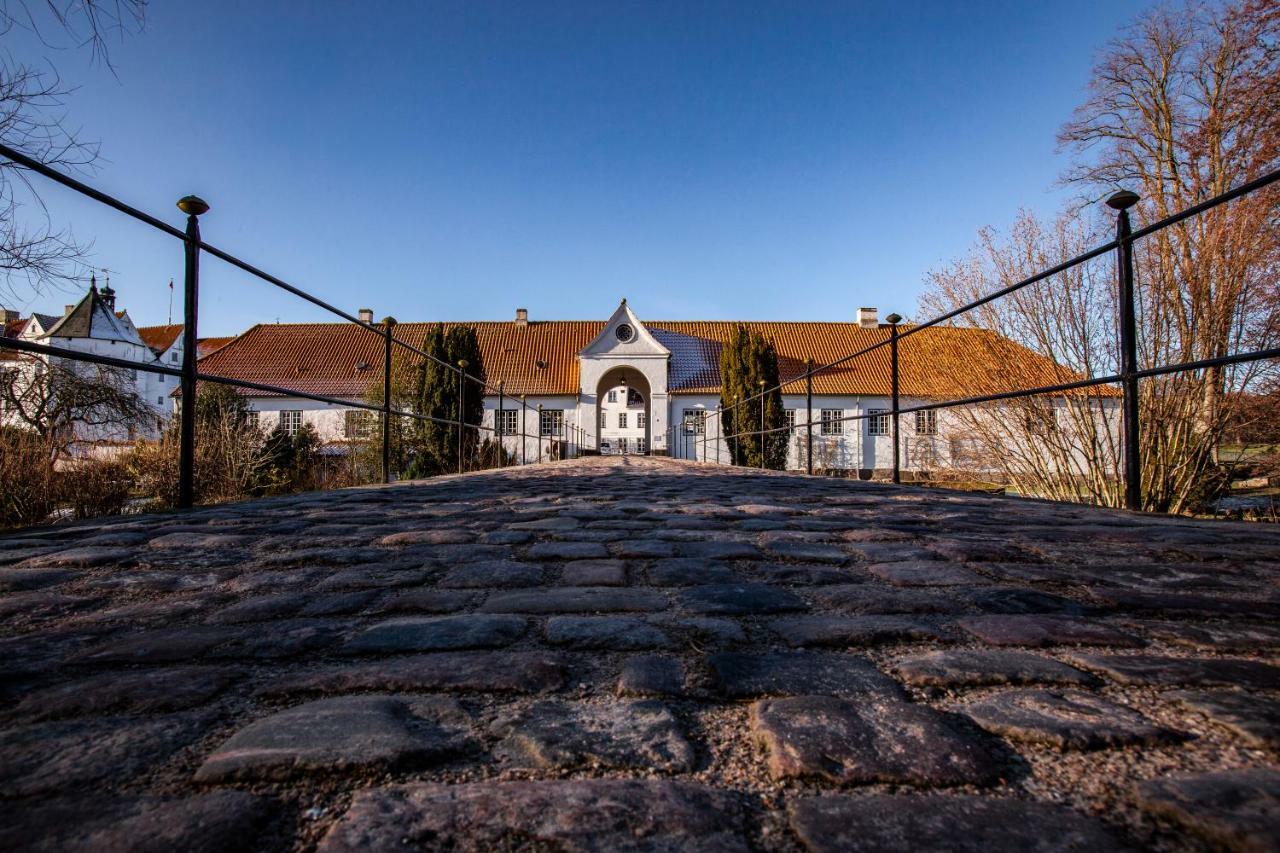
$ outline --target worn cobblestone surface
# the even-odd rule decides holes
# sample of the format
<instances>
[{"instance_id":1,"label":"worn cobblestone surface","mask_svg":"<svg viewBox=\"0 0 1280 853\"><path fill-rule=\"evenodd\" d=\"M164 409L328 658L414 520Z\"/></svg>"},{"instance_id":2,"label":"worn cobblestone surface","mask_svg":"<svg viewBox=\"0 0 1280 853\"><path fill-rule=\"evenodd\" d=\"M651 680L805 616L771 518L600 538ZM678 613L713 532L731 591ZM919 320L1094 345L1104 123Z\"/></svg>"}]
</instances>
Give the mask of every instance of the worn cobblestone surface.
<instances>
[{"instance_id":1,"label":"worn cobblestone surface","mask_svg":"<svg viewBox=\"0 0 1280 853\"><path fill-rule=\"evenodd\" d=\"M1280 533L1275 528L1134 515L1064 505L630 458L598 459L19 532L0 540L0 849L15 850L842 850L925 846L945 850L1280 850L1280 628Z\"/></svg>"}]
</instances>

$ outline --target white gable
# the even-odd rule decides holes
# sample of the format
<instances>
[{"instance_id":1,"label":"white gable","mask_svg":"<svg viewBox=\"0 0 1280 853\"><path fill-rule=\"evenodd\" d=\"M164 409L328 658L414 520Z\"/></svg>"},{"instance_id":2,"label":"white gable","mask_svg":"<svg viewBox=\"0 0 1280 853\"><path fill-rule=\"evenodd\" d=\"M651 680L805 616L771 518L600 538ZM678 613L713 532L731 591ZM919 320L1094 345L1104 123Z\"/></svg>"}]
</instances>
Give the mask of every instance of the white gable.
<instances>
[{"instance_id":1,"label":"white gable","mask_svg":"<svg viewBox=\"0 0 1280 853\"><path fill-rule=\"evenodd\" d=\"M623 299L599 335L580 352L581 358L669 358L671 353L645 327Z\"/></svg>"}]
</instances>

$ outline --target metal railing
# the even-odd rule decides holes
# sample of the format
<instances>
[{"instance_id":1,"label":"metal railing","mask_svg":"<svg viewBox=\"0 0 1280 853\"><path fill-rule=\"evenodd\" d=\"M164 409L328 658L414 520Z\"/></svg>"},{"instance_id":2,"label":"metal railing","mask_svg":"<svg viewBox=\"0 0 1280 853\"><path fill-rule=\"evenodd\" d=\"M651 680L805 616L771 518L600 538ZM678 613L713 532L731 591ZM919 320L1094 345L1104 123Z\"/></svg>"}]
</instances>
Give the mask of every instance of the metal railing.
<instances>
[{"instance_id":1,"label":"metal railing","mask_svg":"<svg viewBox=\"0 0 1280 853\"><path fill-rule=\"evenodd\" d=\"M1280 170L1275 170L1240 186L1133 231L1128 210L1141 199L1134 192L1118 191L1105 201L1116 213L1116 237L1094 248L942 314L899 331L900 316L889 314L890 336L818 367L812 358L806 360L804 372L706 414L705 419L719 418L715 462L720 462L720 440L728 444L730 464L735 464L741 439L758 436L763 449L764 436L804 429L807 435L805 470L813 475L813 377L886 347L890 348L890 410L843 416L827 423L855 421L887 416L891 418L893 450L892 481L901 484L901 441L898 424L902 415L1065 392L1103 385L1119 385L1122 391L1123 470L1126 509L1141 508L1141 474L1139 404L1139 381L1151 377L1278 358L1280 348L1271 348L1139 369L1137 356L1136 299L1134 284L1133 245L1138 240L1280 181ZM1116 251L1119 318L1120 372L1022 389L902 406L900 399L900 341L1111 252ZM805 380L806 424L766 428L765 397L801 379ZM761 429L724 433L725 414L731 414L759 399ZM707 460L704 427L702 460Z\"/></svg>"},{"instance_id":2,"label":"metal railing","mask_svg":"<svg viewBox=\"0 0 1280 853\"><path fill-rule=\"evenodd\" d=\"M536 407L537 427L532 435L526 430L531 410L522 394L519 398L519 433L504 431L503 412L508 398L502 381L494 385L467 372L465 360L452 365L395 336L396 319L389 317L382 323L369 323L201 239L199 219L210 207L195 195L182 198L177 204L187 218L184 231L6 145L0 144L0 154L17 166L40 175L183 242L185 257L182 360L180 369L0 336L0 348L75 361L177 377L180 383L178 507L191 508L195 498L195 404L198 382L210 382L381 414L382 440L381 476L384 483L391 480L391 416L457 426L457 471L466 470L465 433L468 429L493 434L498 440L500 462L506 458L504 438L519 438L519 465L529 463L528 439L535 439L534 462L581 454L583 429L562 422L548 434L542 428L542 405ZM383 371L382 404L334 397L271 384L202 372L197 369L200 257L203 252L383 338ZM457 418L443 418L392 408L393 351L396 347L437 364L456 375L459 385L459 404ZM499 396L493 426L464 421L465 382Z\"/></svg>"}]
</instances>

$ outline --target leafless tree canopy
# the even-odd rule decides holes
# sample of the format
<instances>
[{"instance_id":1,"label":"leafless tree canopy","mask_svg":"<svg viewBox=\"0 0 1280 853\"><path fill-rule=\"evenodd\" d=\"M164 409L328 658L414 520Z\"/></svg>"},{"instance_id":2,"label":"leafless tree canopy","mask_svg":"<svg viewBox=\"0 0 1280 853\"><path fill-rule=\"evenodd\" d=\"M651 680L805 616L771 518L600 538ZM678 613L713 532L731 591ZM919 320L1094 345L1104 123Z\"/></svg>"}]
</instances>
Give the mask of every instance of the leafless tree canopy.
<instances>
[{"instance_id":1,"label":"leafless tree canopy","mask_svg":"<svg viewBox=\"0 0 1280 853\"><path fill-rule=\"evenodd\" d=\"M1060 144L1075 156L1064 181L1080 189L1083 202L1049 226L1024 213L1007 236L984 230L972 256L934 273L925 306L948 309L1106 240L1115 224L1095 203L1120 187L1137 191L1143 199L1134 211L1139 225L1160 219L1280 167L1280 14L1274 1L1242 0L1227 5L1195 2L1151 10L1106 47L1095 66L1088 95L1060 132ZM1144 238L1136 247L1141 366L1207 359L1273 345L1280 336L1280 189L1273 186ZM1262 363L1144 380L1141 385L1143 488L1147 508L1177 512L1190 508L1201 494L1234 400L1276 367ZM1095 375L1114 371L1117 312L1113 261L1081 267L977 311L966 321L1001 331L1077 372ZM1085 435L1073 450L1091 460L1088 469L1112 473L1116 447ZM1089 489L1095 501L1114 503L1114 489Z\"/></svg>"},{"instance_id":2,"label":"leafless tree canopy","mask_svg":"<svg viewBox=\"0 0 1280 853\"><path fill-rule=\"evenodd\" d=\"M46 362L35 357L26 357L16 365L0 369L0 408L14 424L32 432L46 444L52 459L66 455L71 445L87 436L106 434L128 435L130 431L154 426L155 415L134 389L134 380L124 369L81 363Z\"/></svg>"},{"instance_id":3,"label":"leafless tree canopy","mask_svg":"<svg viewBox=\"0 0 1280 853\"><path fill-rule=\"evenodd\" d=\"M65 99L71 90L47 58L16 55L11 47L13 34L26 32L51 49L76 48L90 51L95 61L110 67L109 48L114 41L142 27L146 0L45 0L0 0L0 37L7 38L0 50L0 140L51 166L72 172L88 170L99 156L98 143L85 139L65 117ZM7 161L0 164L0 295L17 295L21 284L29 292L73 277L88 246L76 239L71 229L55 222L42 202L38 184L22 169Z\"/></svg>"}]
</instances>

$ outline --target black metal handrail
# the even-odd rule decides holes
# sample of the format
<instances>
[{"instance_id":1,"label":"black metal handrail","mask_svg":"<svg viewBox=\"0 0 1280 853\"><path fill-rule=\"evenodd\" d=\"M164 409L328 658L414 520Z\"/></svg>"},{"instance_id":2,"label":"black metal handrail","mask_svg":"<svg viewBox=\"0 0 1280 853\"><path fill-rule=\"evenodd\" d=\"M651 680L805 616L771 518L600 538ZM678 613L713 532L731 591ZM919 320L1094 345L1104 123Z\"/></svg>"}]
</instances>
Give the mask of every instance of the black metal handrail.
<instances>
[{"instance_id":1,"label":"black metal handrail","mask_svg":"<svg viewBox=\"0 0 1280 853\"><path fill-rule=\"evenodd\" d=\"M533 437L537 443L537 462L542 460L544 439L549 445L549 457L558 438L567 454L582 452L581 439L570 440L570 426L562 423L559 435L543 435L539 408L538 430L531 436L526 430L530 410L523 395L520 399L520 432L507 432L501 423L505 395L501 381L496 386L465 371L465 364L453 365L393 335L396 321L389 317L381 324L369 323L201 239L198 218L210 208L194 195L183 198L178 205L188 217L185 231L45 164L9 146L0 143L0 154L21 168L27 169L182 241L185 252L183 358L181 369L177 369L0 336L0 347L40 355L177 377L184 404L180 406L178 507L187 509L194 504L194 406L184 403L194 399L198 382L208 382L301 398L347 408L373 411L382 414L382 482L390 482L390 420L392 416L458 426L458 473L465 471L463 432L468 428L499 436L499 460L505 459L504 437L520 438L520 464L527 464L527 441ZM198 337L199 256L202 251L351 323L380 336L384 343L383 401L381 405L301 391L297 389L201 372L197 369ZM471 382L499 394L499 408L495 411L494 426L467 423L462 414L463 395L459 394L459 418L446 419L391 407L392 351L397 346L452 371L460 383Z\"/></svg>"},{"instance_id":2,"label":"black metal handrail","mask_svg":"<svg viewBox=\"0 0 1280 853\"><path fill-rule=\"evenodd\" d=\"M706 414L704 420L718 417L716 463L720 461L719 441L729 442L731 465L737 454L733 442L739 439L795 431L799 425L764 428L764 397L804 379L806 386L807 474L813 474L813 377L887 346L891 352L891 407L887 410L825 420L829 424L883 417L892 418L893 461L892 480L901 483L899 420L901 415L1055 393L1103 385L1120 385L1122 391L1125 485L1125 506L1137 510L1141 504L1141 460L1139 454L1138 380L1161 375L1280 358L1280 348L1270 348L1142 369L1137 367L1136 298L1134 288L1132 246L1137 240L1280 181L1280 168L1134 231L1127 211L1140 199L1135 193L1120 191L1106 201L1117 213L1117 236L1109 241L935 317L899 330L900 318L890 314L890 336L825 364L815 366L810 358L804 372ZM1120 292L1120 332L1121 372L1110 375L1023 389L904 406L900 405L899 346L901 340L1113 251L1117 250L1117 276ZM761 399L761 430L738 430L728 435L723 432L724 415ZM707 458L704 425L703 462Z\"/></svg>"}]
</instances>

